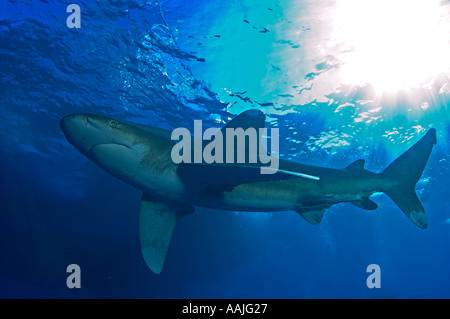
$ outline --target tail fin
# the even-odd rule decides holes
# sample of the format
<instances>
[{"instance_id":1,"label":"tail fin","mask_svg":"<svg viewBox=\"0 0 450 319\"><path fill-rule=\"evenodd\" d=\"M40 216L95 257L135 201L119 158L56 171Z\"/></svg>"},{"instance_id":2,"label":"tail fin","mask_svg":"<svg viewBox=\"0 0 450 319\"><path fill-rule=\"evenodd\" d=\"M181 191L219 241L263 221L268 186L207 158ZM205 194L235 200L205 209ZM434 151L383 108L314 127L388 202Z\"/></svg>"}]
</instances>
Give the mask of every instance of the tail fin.
<instances>
[{"instance_id":1,"label":"tail fin","mask_svg":"<svg viewBox=\"0 0 450 319\"><path fill-rule=\"evenodd\" d=\"M381 174L382 178L387 180L383 190L399 207L408 217L414 224L421 228L426 229L428 225L427 215L415 191L415 187L424 170L434 145L436 144L436 129L430 129L420 140L387 167Z\"/></svg>"}]
</instances>

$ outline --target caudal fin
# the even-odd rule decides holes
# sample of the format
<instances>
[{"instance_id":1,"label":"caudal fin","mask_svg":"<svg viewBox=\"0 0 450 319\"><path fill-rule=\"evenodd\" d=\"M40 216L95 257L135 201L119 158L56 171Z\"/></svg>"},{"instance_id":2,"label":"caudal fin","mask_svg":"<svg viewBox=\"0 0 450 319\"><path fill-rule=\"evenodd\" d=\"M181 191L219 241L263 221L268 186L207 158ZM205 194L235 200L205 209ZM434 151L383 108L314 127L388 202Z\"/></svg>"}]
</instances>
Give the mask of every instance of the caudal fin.
<instances>
[{"instance_id":1,"label":"caudal fin","mask_svg":"<svg viewBox=\"0 0 450 319\"><path fill-rule=\"evenodd\" d=\"M393 162L381 173L381 177L385 180L384 191L399 207L414 224L423 229L427 228L428 224L427 216L423 206L416 194L415 187L421 176L426 165L432 150L437 141L435 129L430 129L420 140Z\"/></svg>"}]
</instances>

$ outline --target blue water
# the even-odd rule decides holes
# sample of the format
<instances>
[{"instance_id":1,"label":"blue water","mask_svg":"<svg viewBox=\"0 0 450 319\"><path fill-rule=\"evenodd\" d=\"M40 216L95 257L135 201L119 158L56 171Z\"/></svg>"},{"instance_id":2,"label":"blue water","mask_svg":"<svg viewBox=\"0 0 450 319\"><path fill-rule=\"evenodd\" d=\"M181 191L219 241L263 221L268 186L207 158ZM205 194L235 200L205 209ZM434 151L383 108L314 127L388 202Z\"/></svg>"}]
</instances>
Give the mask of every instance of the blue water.
<instances>
[{"instance_id":1,"label":"blue water","mask_svg":"<svg viewBox=\"0 0 450 319\"><path fill-rule=\"evenodd\" d=\"M449 179L450 175L449 120L450 85L448 78L439 78L425 88L378 95L368 86L341 85L321 91L321 79L339 66L330 55L310 56L314 45L308 34L315 31L312 21L292 18L307 16L310 1L225 1L209 0L187 1L77 1L81 9L81 29L69 29L66 25L68 1L0 1L0 297L116 298L450 298L450 220ZM428 230L417 229L386 195L373 196L380 208L369 212L348 204L333 205L319 226L310 225L294 212L255 214L201 209L181 220L175 231L162 273L156 276L146 266L140 252L137 214L140 192L116 179L93 164L68 143L59 128L60 117L75 112L97 113L169 129L180 127L192 128L194 119L202 119L205 126L219 127L241 111L255 107L266 113L269 126L280 128L280 156L299 162L341 168L360 158L365 158L367 170L380 171L422 136L429 127L437 128L438 142L416 189L428 214ZM77 263L81 270L81 289L68 289L66 266ZM368 289L366 267L376 263L381 269L381 288Z\"/></svg>"}]
</instances>

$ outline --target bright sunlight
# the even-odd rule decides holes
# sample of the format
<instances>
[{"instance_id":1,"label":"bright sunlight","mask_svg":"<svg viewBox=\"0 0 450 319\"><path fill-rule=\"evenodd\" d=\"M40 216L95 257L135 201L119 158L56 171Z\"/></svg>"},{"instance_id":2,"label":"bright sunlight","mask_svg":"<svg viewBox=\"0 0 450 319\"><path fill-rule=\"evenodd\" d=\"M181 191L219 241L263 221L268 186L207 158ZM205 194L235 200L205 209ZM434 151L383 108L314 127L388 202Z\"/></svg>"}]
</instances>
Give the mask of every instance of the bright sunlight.
<instances>
[{"instance_id":1,"label":"bright sunlight","mask_svg":"<svg viewBox=\"0 0 450 319\"><path fill-rule=\"evenodd\" d=\"M353 85L371 85L379 92L393 92L403 89L411 89L424 86L443 74L448 76L450 69L450 23L449 19L450 5L447 1L431 0L337 0L335 10L332 15L333 30L330 36L330 44L343 53L338 57L341 62L340 76L342 83Z\"/></svg>"}]
</instances>

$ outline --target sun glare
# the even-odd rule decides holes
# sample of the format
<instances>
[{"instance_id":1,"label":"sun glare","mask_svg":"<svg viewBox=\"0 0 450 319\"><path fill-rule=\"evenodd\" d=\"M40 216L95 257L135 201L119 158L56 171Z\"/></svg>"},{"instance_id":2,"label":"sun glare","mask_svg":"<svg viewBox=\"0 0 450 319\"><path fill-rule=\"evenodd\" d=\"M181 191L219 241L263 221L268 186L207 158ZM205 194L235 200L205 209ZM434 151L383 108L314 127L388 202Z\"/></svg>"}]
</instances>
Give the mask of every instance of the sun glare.
<instances>
[{"instance_id":1,"label":"sun glare","mask_svg":"<svg viewBox=\"0 0 450 319\"><path fill-rule=\"evenodd\" d=\"M442 74L448 74L450 69L450 23L449 19L450 5L444 5L437 0L337 0L333 15L333 31L329 38L332 43L341 54L338 59L341 61L340 76L342 83L353 85L372 85L376 90L392 92L402 89L410 89L423 86Z\"/></svg>"}]
</instances>

